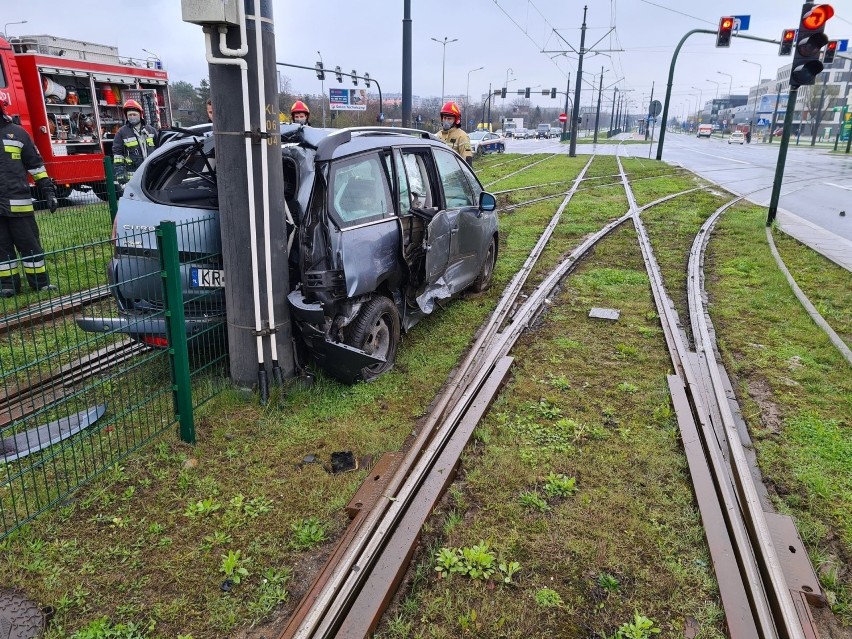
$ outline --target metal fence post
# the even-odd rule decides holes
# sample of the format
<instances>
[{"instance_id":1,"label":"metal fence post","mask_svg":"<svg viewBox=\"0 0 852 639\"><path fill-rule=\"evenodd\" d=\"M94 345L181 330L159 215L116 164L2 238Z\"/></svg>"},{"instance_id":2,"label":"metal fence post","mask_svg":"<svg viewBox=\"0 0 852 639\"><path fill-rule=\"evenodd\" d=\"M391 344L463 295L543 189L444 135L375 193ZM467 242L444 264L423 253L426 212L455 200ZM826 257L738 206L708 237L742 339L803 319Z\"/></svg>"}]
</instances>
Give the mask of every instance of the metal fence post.
<instances>
[{"instance_id":1,"label":"metal fence post","mask_svg":"<svg viewBox=\"0 0 852 639\"><path fill-rule=\"evenodd\" d=\"M164 298L165 316L168 338L174 409L179 422L181 440L190 443L196 442L192 399L191 382L182 289L182 281L179 258L176 226L173 221L163 221L158 225L156 233L160 259Z\"/></svg>"},{"instance_id":2,"label":"metal fence post","mask_svg":"<svg viewBox=\"0 0 852 639\"><path fill-rule=\"evenodd\" d=\"M112 157L105 155L104 159L105 185L109 208L112 222L114 222L117 212L117 195L115 186L113 164Z\"/></svg>"}]
</instances>

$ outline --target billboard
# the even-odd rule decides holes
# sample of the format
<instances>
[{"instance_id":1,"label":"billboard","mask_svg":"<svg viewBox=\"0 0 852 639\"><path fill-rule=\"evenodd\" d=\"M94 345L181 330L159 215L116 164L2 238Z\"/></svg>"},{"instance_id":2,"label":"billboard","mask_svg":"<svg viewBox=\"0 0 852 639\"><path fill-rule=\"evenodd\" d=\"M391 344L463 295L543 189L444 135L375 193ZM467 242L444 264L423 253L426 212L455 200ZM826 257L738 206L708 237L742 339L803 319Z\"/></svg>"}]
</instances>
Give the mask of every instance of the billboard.
<instances>
[{"instance_id":1,"label":"billboard","mask_svg":"<svg viewBox=\"0 0 852 639\"><path fill-rule=\"evenodd\" d=\"M776 107L776 97L778 97L777 104L777 111L782 114L786 110L788 98L788 94L783 93L781 94L767 94L761 95L757 110L757 114L768 114L770 119Z\"/></svg>"},{"instance_id":2,"label":"billboard","mask_svg":"<svg viewBox=\"0 0 852 639\"><path fill-rule=\"evenodd\" d=\"M351 89L329 88L329 104L331 110L352 111L366 111L367 105L367 98L366 89Z\"/></svg>"}]
</instances>

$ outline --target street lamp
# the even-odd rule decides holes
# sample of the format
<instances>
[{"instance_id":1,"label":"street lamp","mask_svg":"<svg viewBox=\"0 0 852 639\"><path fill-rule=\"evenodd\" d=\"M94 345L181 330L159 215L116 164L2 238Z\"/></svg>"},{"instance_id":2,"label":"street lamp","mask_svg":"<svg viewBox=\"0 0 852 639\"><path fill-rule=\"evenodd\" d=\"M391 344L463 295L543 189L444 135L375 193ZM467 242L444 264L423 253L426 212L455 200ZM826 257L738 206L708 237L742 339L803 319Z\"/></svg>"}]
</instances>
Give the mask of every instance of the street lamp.
<instances>
[{"instance_id":1,"label":"street lamp","mask_svg":"<svg viewBox=\"0 0 852 639\"><path fill-rule=\"evenodd\" d=\"M3 31L3 35L5 39L7 36L7 30L9 25L12 25L25 24L29 21L26 20L22 20L24 21L21 21L5 23Z\"/></svg>"},{"instance_id":2,"label":"street lamp","mask_svg":"<svg viewBox=\"0 0 852 639\"><path fill-rule=\"evenodd\" d=\"M446 35L443 40L439 40L435 38L430 38L434 41L440 44L442 44L443 48L442 65L442 92L441 103L443 106L444 100L444 92L445 83L444 85L445 73L445 63L446 45L450 43L458 41L458 39L449 40Z\"/></svg>"},{"instance_id":3,"label":"street lamp","mask_svg":"<svg viewBox=\"0 0 852 639\"><path fill-rule=\"evenodd\" d=\"M469 88L470 74L473 72L484 69L484 65L480 67L467 72L467 79L465 99L464 112L464 122L467 123L466 116L466 112L469 101Z\"/></svg>"},{"instance_id":4,"label":"street lamp","mask_svg":"<svg viewBox=\"0 0 852 639\"><path fill-rule=\"evenodd\" d=\"M701 101L702 91L700 88L692 86L692 89L699 91L698 102L696 112L696 127L702 110L702 106Z\"/></svg>"},{"instance_id":5,"label":"street lamp","mask_svg":"<svg viewBox=\"0 0 852 639\"><path fill-rule=\"evenodd\" d=\"M720 71L717 71L717 73L729 77L729 92L728 97L729 107L730 105L732 90L732 80L733 76L730 74L725 73Z\"/></svg>"},{"instance_id":6,"label":"street lamp","mask_svg":"<svg viewBox=\"0 0 852 639\"><path fill-rule=\"evenodd\" d=\"M322 108L323 128L326 128L326 111L325 100L326 102L324 87L324 71L321 78L321 85L322 97L321 95ZM320 59L320 64L324 70L324 62L321 54L319 50L316 51Z\"/></svg>"},{"instance_id":7,"label":"street lamp","mask_svg":"<svg viewBox=\"0 0 852 639\"><path fill-rule=\"evenodd\" d=\"M756 113L757 105L759 98L759 91L761 82L762 70L762 66L758 63L743 59L743 62L759 66L759 71L758 82L755 89L755 99L752 118L752 123L754 123L756 119Z\"/></svg>"}]
</instances>

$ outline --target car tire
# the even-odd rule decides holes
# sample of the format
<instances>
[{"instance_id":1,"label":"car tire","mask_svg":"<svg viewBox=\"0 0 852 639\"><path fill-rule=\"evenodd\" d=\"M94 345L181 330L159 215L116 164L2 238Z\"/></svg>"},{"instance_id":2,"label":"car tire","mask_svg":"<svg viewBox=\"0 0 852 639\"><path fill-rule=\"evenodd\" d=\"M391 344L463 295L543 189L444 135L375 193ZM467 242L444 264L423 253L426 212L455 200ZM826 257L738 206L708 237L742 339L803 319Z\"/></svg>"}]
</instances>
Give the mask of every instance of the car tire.
<instances>
[{"instance_id":1,"label":"car tire","mask_svg":"<svg viewBox=\"0 0 852 639\"><path fill-rule=\"evenodd\" d=\"M480 293L486 291L490 286L492 282L497 252L496 238L492 238L485 257L481 266L479 273L471 286L471 290L476 293Z\"/></svg>"},{"instance_id":2,"label":"car tire","mask_svg":"<svg viewBox=\"0 0 852 639\"><path fill-rule=\"evenodd\" d=\"M505 152L505 145L502 144L498 146L498 153L502 154L503 153Z\"/></svg>"},{"instance_id":3,"label":"car tire","mask_svg":"<svg viewBox=\"0 0 852 639\"><path fill-rule=\"evenodd\" d=\"M355 320L350 325L345 341L350 346L363 350L369 354L384 357L386 362L362 368L360 376L362 380L367 381L374 379L393 368L400 339L400 321L398 312L393 302L389 299L381 295L376 295L363 305Z\"/></svg>"}]
</instances>

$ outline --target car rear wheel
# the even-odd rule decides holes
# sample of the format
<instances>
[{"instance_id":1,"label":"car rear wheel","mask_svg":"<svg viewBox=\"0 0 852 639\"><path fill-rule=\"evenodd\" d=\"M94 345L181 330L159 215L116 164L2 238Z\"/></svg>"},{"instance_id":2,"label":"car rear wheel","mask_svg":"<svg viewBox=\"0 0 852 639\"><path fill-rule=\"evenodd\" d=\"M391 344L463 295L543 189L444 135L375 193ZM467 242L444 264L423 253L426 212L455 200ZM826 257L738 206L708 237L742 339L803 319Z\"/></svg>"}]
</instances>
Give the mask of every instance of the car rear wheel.
<instances>
[{"instance_id":1,"label":"car rear wheel","mask_svg":"<svg viewBox=\"0 0 852 639\"><path fill-rule=\"evenodd\" d=\"M481 266L479 274L471 286L471 290L477 293L485 292L490 286L492 281L497 252L496 239L492 238L488 250Z\"/></svg>"},{"instance_id":2,"label":"car rear wheel","mask_svg":"<svg viewBox=\"0 0 852 639\"><path fill-rule=\"evenodd\" d=\"M384 358L385 362L362 368L360 377L365 381L369 381L392 369L400 340L400 321L396 306L386 297L378 295L368 301L361 309L358 315L352 323L345 342L349 345L362 350L371 355Z\"/></svg>"}]
</instances>

